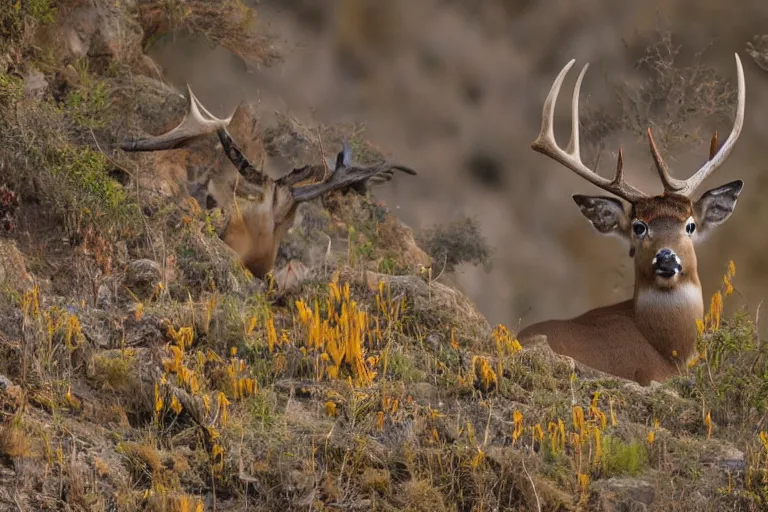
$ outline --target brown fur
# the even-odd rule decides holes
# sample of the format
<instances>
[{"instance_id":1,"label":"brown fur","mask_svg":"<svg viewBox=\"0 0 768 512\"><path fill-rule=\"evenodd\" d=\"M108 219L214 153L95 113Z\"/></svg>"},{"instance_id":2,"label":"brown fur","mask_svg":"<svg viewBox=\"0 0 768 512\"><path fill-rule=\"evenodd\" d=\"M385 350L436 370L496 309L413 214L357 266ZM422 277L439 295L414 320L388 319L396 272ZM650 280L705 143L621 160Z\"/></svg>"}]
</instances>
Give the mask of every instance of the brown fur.
<instances>
[{"instance_id":1,"label":"brown fur","mask_svg":"<svg viewBox=\"0 0 768 512\"><path fill-rule=\"evenodd\" d=\"M531 325L520 332L518 338L523 345L536 343L543 335L553 350L593 368L646 385L654 381L662 382L677 374L696 353L697 328L695 322L703 317L703 303L693 239L685 230L687 221L692 217L697 226L706 226L708 192L696 203L683 196L668 194L639 200L628 208L619 206L613 199L597 197L576 200L588 205L581 210L601 231L608 232L607 226L630 241L635 261L635 285L632 299L616 304L595 309L568 320L550 320ZM681 271L671 279L657 276L652 265L655 256L663 248L672 249L681 261ZM632 233L632 223L639 220L648 225L648 234L640 239ZM734 189L733 197L719 204L733 207L742 185L733 183L720 188L726 190ZM610 207L594 209L589 201L597 200ZM611 211L616 218L606 217L606 211Z\"/></svg>"},{"instance_id":2,"label":"brown fur","mask_svg":"<svg viewBox=\"0 0 768 512\"><path fill-rule=\"evenodd\" d=\"M531 145L532 149L555 160L587 181L628 202L630 206L613 197L576 195L572 196L582 213L600 233L619 235L630 243L629 255L635 259L635 282L633 298L622 303L593 310L573 319L541 322L523 329L518 337L523 344L538 343L543 337L555 351L573 358L588 366L647 385L652 381L664 381L678 372L695 355L697 334L696 321L703 317L703 303L693 242L704 233L721 224L730 217L743 186L741 179L705 192L694 204L689 198L695 189L727 159L742 130L745 110L745 89L743 67L736 53L738 85L737 111L732 132L718 150L716 133L710 146L709 159L687 180L678 180L672 177L657 148L650 127L647 132L650 151L665 192L659 196L651 197L625 182L623 152L619 150L615 175L612 180L600 176L582 162L580 152L578 109L581 83L588 66L584 66L576 82L572 102L572 134L567 149L561 148L555 139L553 122L556 100L563 82L575 59L564 66L553 83L544 103L540 132Z\"/></svg>"},{"instance_id":3,"label":"brown fur","mask_svg":"<svg viewBox=\"0 0 768 512\"><path fill-rule=\"evenodd\" d=\"M632 205L632 216L645 222L650 223L658 218L670 218L682 222L693 215L693 204L689 198L673 194L664 194L664 195L641 199Z\"/></svg>"}]
</instances>

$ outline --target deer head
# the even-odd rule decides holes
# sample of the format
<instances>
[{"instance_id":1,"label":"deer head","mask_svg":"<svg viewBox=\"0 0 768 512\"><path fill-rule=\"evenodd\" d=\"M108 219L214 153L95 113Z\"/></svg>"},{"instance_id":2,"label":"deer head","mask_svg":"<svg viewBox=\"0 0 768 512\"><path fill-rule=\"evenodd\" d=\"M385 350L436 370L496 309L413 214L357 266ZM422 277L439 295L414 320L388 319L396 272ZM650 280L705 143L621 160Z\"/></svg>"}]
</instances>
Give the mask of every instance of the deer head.
<instances>
[{"instance_id":1,"label":"deer head","mask_svg":"<svg viewBox=\"0 0 768 512\"><path fill-rule=\"evenodd\" d=\"M128 152L168 150L183 147L192 140L216 132L224 152L236 169L234 179L209 179L205 183L190 185L190 193L203 208L215 205L223 208L229 219L221 237L240 257L246 267L257 277L261 278L273 268L280 242L293 223L298 205L303 202L312 200L332 191L352 189L364 192L369 182L379 183L391 179L396 169L415 176L415 171L407 167L385 161L369 166L352 165L349 146L345 143L333 166L311 165L295 169L275 181L253 165L234 141L227 129L235 114L223 119L213 116L199 101L187 85L188 109L183 119L175 128L161 135L126 139L121 145L121 149Z\"/></svg>"},{"instance_id":2,"label":"deer head","mask_svg":"<svg viewBox=\"0 0 768 512\"><path fill-rule=\"evenodd\" d=\"M734 126L728 138L718 150L717 132L711 142L709 159L687 180L678 180L672 177L654 142L651 130L647 132L650 150L664 189L661 195L653 196L643 193L625 181L623 171L623 155L620 149L615 176L612 180L600 176L583 164L580 153L578 109L580 86L589 64L584 66L577 80L572 101L572 129L570 141L565 151L559 147L554 138L553 123L555 105L563 80L576 60L571 60L557 76L544 103L541 130L532 145L533 149L553 159L594 185L624 200L605 196L574 195L573 198L583 214L600 233L617 235L630 244L630 257L635 257L635 295L646 289L664 290L669 291L687 284L695 285L700 290L694 244L728 219L733 211L743 186L743 180L737 180L707 191L694 201L691 197L696 188L728 158L742 130L745 110L745 82L741 61L736 53L738 100Z\"/></svg>"}]
</instances>

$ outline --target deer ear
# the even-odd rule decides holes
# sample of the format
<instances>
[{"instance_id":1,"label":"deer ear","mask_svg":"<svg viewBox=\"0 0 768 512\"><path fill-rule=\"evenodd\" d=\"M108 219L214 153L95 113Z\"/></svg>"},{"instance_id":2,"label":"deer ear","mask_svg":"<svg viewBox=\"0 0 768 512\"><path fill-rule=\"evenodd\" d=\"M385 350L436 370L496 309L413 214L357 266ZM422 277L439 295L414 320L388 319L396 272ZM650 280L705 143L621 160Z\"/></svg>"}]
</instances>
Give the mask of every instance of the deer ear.
<instances>
[{"instance_id":1,"label":"deer ear","mask_svg":"<svg viewBox=\"0 0 768 512\"><path fill-rule=\"evenodd\" d=\"M743 187L743 180L737 180L707 191L694 203L694 211L698 226L698 231L703 235L707 234L710 230L723 223L730 217L734 209L739 195Z\"/></svg>"},{"instance_id":2,"label":"deer ear","mask_svg":"<svg viewBox=\"0 0 768 512\"><path fill-rule=\"evenodd\" d=\"M579 207L581 212L592 224L600 233L607 234L617 235L623 238L629 238L629 218L624 205L621 201L615 198L603 196L589 196L576 194L572 196L574 200Z\"/></svg>"}]
</instances>

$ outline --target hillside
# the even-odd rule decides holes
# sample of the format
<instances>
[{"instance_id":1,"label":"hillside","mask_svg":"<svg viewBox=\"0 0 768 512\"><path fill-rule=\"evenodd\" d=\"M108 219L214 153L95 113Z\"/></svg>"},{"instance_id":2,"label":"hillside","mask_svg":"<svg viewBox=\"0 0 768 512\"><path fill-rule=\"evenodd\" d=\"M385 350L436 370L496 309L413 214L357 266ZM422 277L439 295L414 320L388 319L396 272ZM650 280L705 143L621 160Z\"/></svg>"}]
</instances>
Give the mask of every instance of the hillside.
<instances>
[{"instance_id":1,"label":"hillside","mask_svg":"<svg viewBox=\"0 0 768 512\"><path fill-rule=\"evenodd\" d=\"M526 510L675 511L764 510L768 505L768 352L758 335L759 320L741 309L724 317L723 308L739 294L738 264L723 265L723 284L713 297L700 341L703 356L678 379L647 388L591 371L540 346L522 351L511 328L490 323L466 295L451 285L451 265L432 265L433 254L455 265L488 263L489 249L472 221L414 234L375 194L336 193L303 205L279 252L276 270L263 281L252 277L217 235L226 219L188 199L180 183L192 169L229 167L211 137L184 149L132 155L118 149L123 137L169 130L183 115L186 102L144 50L168 34L201 36L251 66L267 68L284 57L274 40L257 30L259 13L235 1L213 3L200 0L29 0L0 5L0 334L0 510L167 511L377 510L436 511ZM230 128L249 158L273 171L321 161L348 140L356 159L373 162L386 153L356 124L308 126L283 109L266 116L254 100ZM228 113L241 100L205 92L199 95L216 114ZM404 186L421 179L421 175L393 177Z\"/></svg>"}]
</instances>

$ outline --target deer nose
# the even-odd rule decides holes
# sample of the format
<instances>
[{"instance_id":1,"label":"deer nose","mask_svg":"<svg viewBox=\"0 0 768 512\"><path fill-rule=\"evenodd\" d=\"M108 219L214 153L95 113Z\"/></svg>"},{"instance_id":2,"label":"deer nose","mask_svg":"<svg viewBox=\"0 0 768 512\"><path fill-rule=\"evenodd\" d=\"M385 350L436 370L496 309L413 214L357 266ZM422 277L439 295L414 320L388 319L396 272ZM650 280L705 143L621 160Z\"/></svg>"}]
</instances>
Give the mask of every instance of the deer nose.
<instances>
[{"instance_id":1,"label":"deer nose","mask_svg":"<svg viewBox=\"0 0 768 512\"><path fill-rule=\"evenodd\" d=\"M657 252L652 261L652 266L656 274L660 276L670 278L682 271L681 260L672 249L664 248Z\"/></svg>"}]
</instances>

